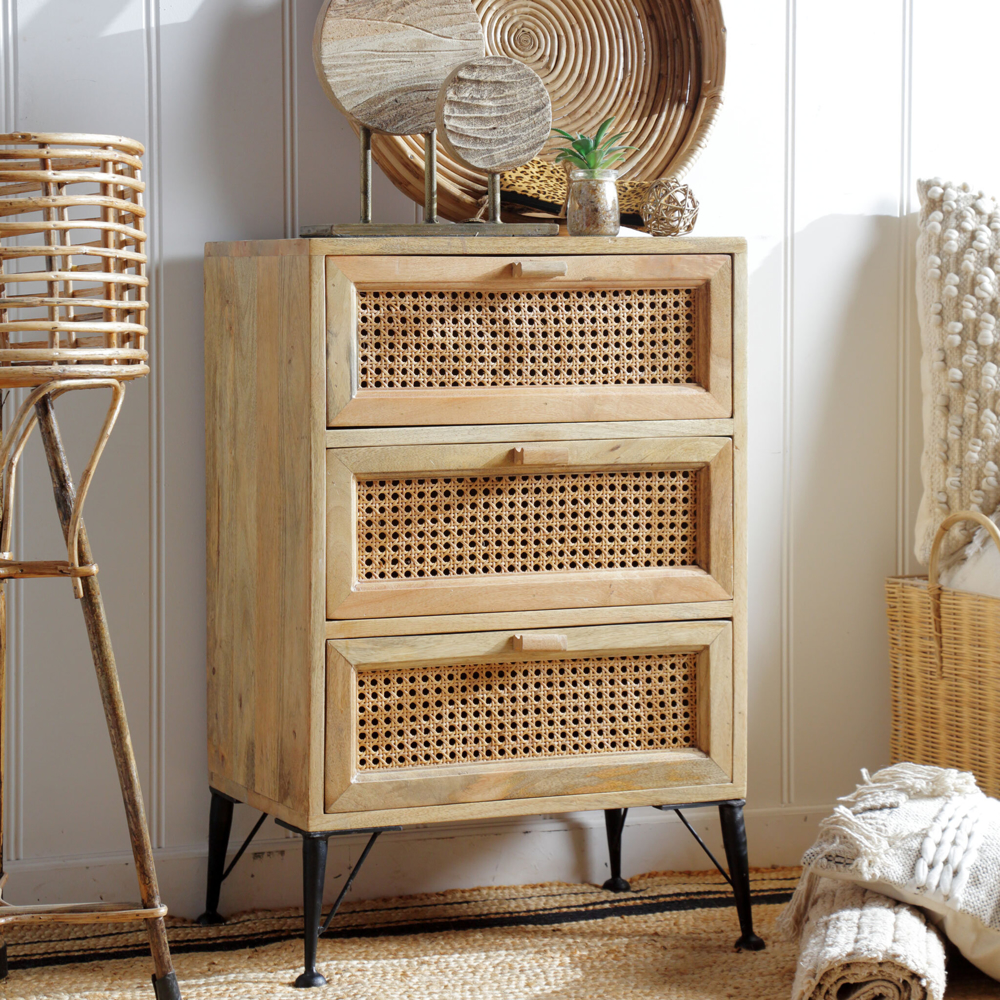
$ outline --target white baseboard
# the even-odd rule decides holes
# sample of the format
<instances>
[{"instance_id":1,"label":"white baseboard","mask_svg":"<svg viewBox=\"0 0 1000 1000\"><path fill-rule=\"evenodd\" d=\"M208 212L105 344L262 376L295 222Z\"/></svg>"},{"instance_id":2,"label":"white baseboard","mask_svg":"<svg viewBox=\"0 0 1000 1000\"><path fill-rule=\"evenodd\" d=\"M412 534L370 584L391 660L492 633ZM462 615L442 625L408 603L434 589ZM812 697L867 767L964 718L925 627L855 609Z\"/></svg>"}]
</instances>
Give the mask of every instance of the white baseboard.
<instances>
[{"instance_id":1,"label":"white baseboard","mask_svg":"<svg viewBox=\"0 0 1000 1000\"><path fill-rule=\"evenodd\" d=\"M551 881L599 883L609 876L603 814L591 812L547 817L514 818L490 823L443 824L382 835L354 884L350 899L378 898L483 885L524 884ZM115 854L12 860L5 865L10 877L4 897L21 904L92 900L127 900L137 897L131 856ZM220 910L225 914L248 909L301 905L300 841L276 835L280 829L267 822L224 886ZM712 866L674 814L639 808L630 812L623 839L623 875L661 870L701 870ZM758 867L795 864L814 839L819 820L830 813L830 806L747 809L745 813L751 864ZM194 917L203 910L207 847L199 844L156 851L156 864L162 897L175 915ZM326 896L331 900L363 848L366 836L355 834L330 838ZM687 811L686 816L714 853L724 863L717 813L710 808ZM239 846L234 834L233 851Z\"/></svg>"}]
</instances>

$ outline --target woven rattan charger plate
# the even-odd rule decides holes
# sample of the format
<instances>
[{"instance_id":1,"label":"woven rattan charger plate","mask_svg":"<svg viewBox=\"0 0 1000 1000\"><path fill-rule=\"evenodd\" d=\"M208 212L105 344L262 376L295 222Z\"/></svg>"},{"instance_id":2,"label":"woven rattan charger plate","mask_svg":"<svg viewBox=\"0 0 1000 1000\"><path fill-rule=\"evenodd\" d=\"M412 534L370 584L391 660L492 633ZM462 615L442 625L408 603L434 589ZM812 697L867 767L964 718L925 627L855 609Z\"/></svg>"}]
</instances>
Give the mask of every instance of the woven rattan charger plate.
<instances>
[{"instance_id":1,"label":"woven rattan charger plate","mask_svg":"<svg viewBox=\"0 0 1000 1000\"><path fill-rule=\"evenodd\" d=\"M728 888L717 873L656 873L631 878L632 892L616 895L593 886L558 883L473 889L347 904L319 944L319 965L331 981L321 995L349 1000L667 1000L788 1000L795 969L796 945L775 939L773 924L798 879L799 869L770 869L751 872L756 921L769 946L761 953L738 952L731 947L739 928ZM304 992L291 986L300 961L301 910L238 914L221 926L207 928L169 918L171 944L185 1000L301 1000ZM19 928L11 940L11 975L4 985L4 1000L145 1000L150 993L143 955L144 939L139 928L49 928ZM947 1000L997 1000L1000 986L959 960L950 962Z\"/></svg>"},{"instance_id":2,"label":"woven rattan charger plate","mask_svg":"<svg viewBox=\"0 0 1000 1000\"><path fill-rule=\"evenodd\" d=\"M616 130L628 130L628 144L637 147L620 171L619 194L623 222L642 224L638 211L650 183L663 176L683 177L706 144L721 105L725 66L725 28L718 0L472 0L484 27L487 54L510 56L527 64L541 77L551 95L555 125L566 130L591 134L606 117L615 116ZM505 209L560 216L566 192L566 172L552 162L561 139L552 139L536 160L501 176L502 199ZM438 149L438 214L458 222L475 216L485 204L486 175L464 167ZM373 157L392 182L413 200L422 204L424 188L423 137L375 135L372 144Z\"/></svg>"}]
</instances>

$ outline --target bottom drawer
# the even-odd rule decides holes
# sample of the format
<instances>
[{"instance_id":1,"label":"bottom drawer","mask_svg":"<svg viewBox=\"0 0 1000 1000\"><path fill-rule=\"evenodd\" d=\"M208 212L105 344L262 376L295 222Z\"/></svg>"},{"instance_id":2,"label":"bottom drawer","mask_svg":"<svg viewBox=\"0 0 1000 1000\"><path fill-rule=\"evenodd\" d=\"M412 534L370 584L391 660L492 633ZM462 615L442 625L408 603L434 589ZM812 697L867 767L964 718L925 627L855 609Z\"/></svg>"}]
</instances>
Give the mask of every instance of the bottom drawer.
<instances>
[{"instance_id":1,"label":"bottom drawer","mask_svg":"<svg viewBox=\"0 0 1000 1000\"><path fill-rule=\"evenodd\" d=\"M526 799L550 799L603 793L721 785L731 782L733 773L732 627L729 622L699 621L518 632L508 631L427 636L331 640L327 645L326 812L373 812ZM530 811L555 811L556 806L536 804Z\"/></svg>"}]
</instances>

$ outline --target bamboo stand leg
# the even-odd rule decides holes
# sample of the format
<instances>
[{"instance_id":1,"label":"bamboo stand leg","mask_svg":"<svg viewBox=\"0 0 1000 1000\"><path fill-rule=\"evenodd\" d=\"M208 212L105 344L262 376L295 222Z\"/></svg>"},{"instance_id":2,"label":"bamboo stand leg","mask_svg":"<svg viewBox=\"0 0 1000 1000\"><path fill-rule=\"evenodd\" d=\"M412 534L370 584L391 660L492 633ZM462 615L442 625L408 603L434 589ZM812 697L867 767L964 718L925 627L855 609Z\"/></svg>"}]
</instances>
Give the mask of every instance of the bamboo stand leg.
<instances>
[{"instance_id":1,"label":"bamboo stand leg","mask_svg":"<svg viewBox=\"0 0 1000 1000\"><path fill-rule=\"evenodd\" d=\"M140 785L118 678L113 651L97 576L82 577L83 592L82 607L121 788L142 902L144 908L155 908L161 904ZM35 410L51 476L56 505L64 533L67 537L75 496L75 489L55 418L53 401L46 395L36 405ZM181 1000L170 956L163 917L146 921L155 974L153 981L157 1000ZM87 563L93 560L85 527L81 522L79 537L80 560Z\"/></svg>"},{"instance_id":2,"label":"bamboo stand leg","mask_svg":"<svg viewBox=\"0 0 1000 1000\"><path fill-rule=\"evenodd\" d=\"M5 751L5 707L7 646L6 593L6 582L0 579L0 896L2 896L4 881L3 859L4 803ZM0 935L0 981L6 978L8 972L7 947L4 938Z\"/></svg>"}]
</instances>

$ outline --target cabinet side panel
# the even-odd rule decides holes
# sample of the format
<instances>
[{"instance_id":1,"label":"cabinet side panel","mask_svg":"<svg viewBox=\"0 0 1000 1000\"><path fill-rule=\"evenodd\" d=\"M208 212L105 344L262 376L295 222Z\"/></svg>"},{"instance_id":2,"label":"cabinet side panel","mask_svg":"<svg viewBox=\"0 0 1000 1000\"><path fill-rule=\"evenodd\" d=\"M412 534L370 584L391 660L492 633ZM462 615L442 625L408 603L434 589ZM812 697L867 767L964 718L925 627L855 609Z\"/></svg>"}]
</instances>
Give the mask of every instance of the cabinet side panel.
<instances>
[{"instance_id":1,"label":"cabinet side panel","mask_svg":"<svg viewBox=\"0 0 1000 1000\"><path fill-rule=\"evenodd\" d=\"M748 296L746 251L733 254L732 291L733 317L733 401L734 423L733 454L733 526L734 530L733 563L733 588L734 598L733 621L733 780L740 790L738 794L745 797L747 776L748 640L748 540L747 509L748 487L747 458L747 318Z\"/></svg>"},{"instance_id":2,"label":"cabinet side panel","mask_svg":"<svg viewBox=\"0 0 1000 1000\"><path fill-rule=\"evenodd\" d=\"M206 262L206 369L209 772L248 790L308 815L317 761L309 746L322 741L322 600L324 512L323 439L322 398L322 352L315 358L309 258L285 257L210 258Z\"/></svg>"}]
</instances>

